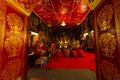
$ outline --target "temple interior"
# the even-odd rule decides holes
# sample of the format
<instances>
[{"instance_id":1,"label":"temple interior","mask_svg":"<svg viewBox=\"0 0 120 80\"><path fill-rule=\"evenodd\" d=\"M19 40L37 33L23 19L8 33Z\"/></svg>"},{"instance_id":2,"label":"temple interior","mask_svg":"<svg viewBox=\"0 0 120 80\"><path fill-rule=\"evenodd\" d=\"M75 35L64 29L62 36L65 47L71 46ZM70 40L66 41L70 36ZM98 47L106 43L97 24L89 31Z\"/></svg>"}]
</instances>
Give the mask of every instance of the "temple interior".
<instances>
[{"instance_id":1,"label":"temple interior","mask_svg":"<svg viewBox=\"0 0 120 80\"><path fill-rule=\"evenodd\" d=\"M120 34L120 0L0 0L0 80L119 80L120 78Z\"/></svg>"}]
</instances>

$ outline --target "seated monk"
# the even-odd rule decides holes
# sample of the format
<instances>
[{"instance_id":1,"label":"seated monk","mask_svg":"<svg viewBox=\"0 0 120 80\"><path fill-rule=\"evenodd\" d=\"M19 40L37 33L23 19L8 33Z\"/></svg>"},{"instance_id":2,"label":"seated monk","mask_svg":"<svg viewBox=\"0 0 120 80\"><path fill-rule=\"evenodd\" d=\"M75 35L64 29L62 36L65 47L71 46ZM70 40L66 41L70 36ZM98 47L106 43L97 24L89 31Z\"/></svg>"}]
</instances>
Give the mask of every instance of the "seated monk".
<instances>
[{"instance_id":1,"label":"seated monk","mask_svg":"<svg viewBox=\"0 0 120 80\"><path fill-rule=\"evenodd\" d=\"M56 48L54 54L55 55L53 56L60 57L64 56L61 49L57 47Z\"/></svg>"},{"instance_id":2,"label":"seated monk","mask_svg":"<svg viewBox=\"0 0 120 80\"><path fill-rule=\"evenodd\" d=\"M70 55L71 49L70 48L66 48L65 50L64 48L64 53L65 57L69 57Z\"/></svg>"}]
</instances>

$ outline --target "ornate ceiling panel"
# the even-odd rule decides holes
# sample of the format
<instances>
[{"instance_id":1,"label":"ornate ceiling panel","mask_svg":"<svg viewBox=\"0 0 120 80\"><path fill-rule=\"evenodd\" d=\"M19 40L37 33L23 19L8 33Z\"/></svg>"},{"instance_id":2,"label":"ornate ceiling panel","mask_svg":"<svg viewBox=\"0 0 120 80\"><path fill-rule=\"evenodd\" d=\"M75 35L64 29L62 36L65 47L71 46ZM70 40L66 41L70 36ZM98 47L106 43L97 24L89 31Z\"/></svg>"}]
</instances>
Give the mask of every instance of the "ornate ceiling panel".
<instances>
[{"instance_id":1,"label":"ornate ceiling panel","mask_svg":"<svg viewBox=\"0 0 120 80\"><path fill-rule=\"evenodd\" d=\"M62 26L60 25L63 21L68 25L66 26L70 25L69 26L79 25L85 18L90 11L90 9L86 3L82 0L40 0L33 10L35 14L49 26L55 27L56 26Z\"/></svg>"},{"instance_id":2,"label":"ornate ceiling panel","mask_svg":"<svg viewBox=\"0 0 120 80\"><path fill-rule=\"evenodd\" d=\"M33 9L38 2L40 0L7 0L8 4L9 3L22 12L28 16L30 15L33 10Z\"/></svg>"},{"instance_id":3,"label":"ornate ceiling panel","mask_svg":"<svg viewBox=\"0 0 120 80\"><path fill-rule=\"evenodd\" d=\"M60 24L63 22L65 22L67 25L68 26L80 25L81 23L85 18L90 11L90 10L94 10L95 8L102 0L7 0L8 4L9 3L25 14L28 16L30 15L32 11L43 21L49 26L61 26Z\"/></svg>"}]
</instances>

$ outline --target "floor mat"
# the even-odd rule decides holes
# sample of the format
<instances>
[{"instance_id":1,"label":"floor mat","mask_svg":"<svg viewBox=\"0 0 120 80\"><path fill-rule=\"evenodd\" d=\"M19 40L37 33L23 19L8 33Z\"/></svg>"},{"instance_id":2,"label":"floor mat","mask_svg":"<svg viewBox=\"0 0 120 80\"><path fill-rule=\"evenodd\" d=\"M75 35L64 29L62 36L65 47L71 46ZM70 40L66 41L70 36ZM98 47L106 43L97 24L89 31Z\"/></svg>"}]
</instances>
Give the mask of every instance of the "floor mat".
<instances>
[{"instance_id":1,"label":"floor mat","mask_svg":"<svg viewBox=\"0 0 120 80\"><path fill-rule=\"evenodd\" d=\"M47 80L44 78L31 78L28 80Z\"/></svg>"},{"instance_id":2,"label":"floor mat","mask_svg":"<svg viewBox=\"0 0 120 80\"><path fill-rule=\"evenodd\" d=\"M39 69L34 68L32 69L30 69L27 74L27 78L29 79L30 78L38 78L38 79L39 80L39 78L43 78L46 80L96 80L96 73L95 72L88 69L41 69L37 68Z\"/></svg>"}]
</instances>

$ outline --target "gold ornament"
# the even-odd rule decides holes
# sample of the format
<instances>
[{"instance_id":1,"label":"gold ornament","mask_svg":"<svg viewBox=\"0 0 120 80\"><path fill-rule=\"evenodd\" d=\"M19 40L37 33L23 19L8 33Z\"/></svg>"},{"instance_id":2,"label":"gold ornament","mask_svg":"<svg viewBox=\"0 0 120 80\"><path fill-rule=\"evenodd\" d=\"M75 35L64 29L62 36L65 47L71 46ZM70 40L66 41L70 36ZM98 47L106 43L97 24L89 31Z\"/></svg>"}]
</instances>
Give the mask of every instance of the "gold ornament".
<instances>
[{"instance_id":1,"label":"gold ornament","mask_svg":"<svg viewBox=\"0 0 120 80\"><path fill-rule=\"evenodd\" d=\"M97 16L97 23L100 28L100 31L104 31L110 28L111 27L111 23L113 14L113 9L112 5L107 5L103 7L99 12Z\"/></svg>"},{"instance_id":2,"label":"gold ornament","mask_svg":"<svg viewBox=\"0 0 120 80\"><path fill-rule=\"evenodd\" d=\"M22 48L23 42L22 44L22 39L18 37L14 36L11 36L5 39L5 46L4 46L6 50L6 51L8 54L8 56L9 58L14 57L18 55L20 55L20 53Z\"/></svg>"},{"instance_id":3,"label":"gold ornament","mask_svg":"<svg viewBox=\"0 0 120 80\"><path fill-rule=\"evenodd\" d=\"M101 33L99 40L100 48L102 52L103 55L107 57L113 58L113 54L115 50L117 45L115 36L110 33L103 33L102 35Z\"/></svg>"},{"instance_id":4,"label":"gold ornament","mask_svg":"<svg viewBox=\"0 0 120 80\"><path fill-rule=\"evenodd\" d=\"M110 62L105 60L102 60L100 64L102 72L105 78L105 80L119 80L120 78L120 74L118 70L115 66L113 66L115 65Z\"/></svg>"},{"instance_id":5,"label":"gold ornament","mask_svg":"<svg viewBox=\"0 0 120 80\"><path fill-rule=\"evenodd\" d=\"M13 13L10 13L7 15L7 19L8 25L9 26L11 31L15 33L17 33L21 31L22 31L24 23L23 25L23 20L20 18L21 17Z\"/></svg>"},{"instance_id":6,"label":"gold ornament","mask_svg":"<svg viewBox=\"0 0 120 80\"><path fill-rule=\"evenodd\" d=\"M15 59L11 61L10 61L3 67L2 76L3 80L16 80L18 78L21 71L21 60L19 59Z\"/></svg>"}]
</instances>

